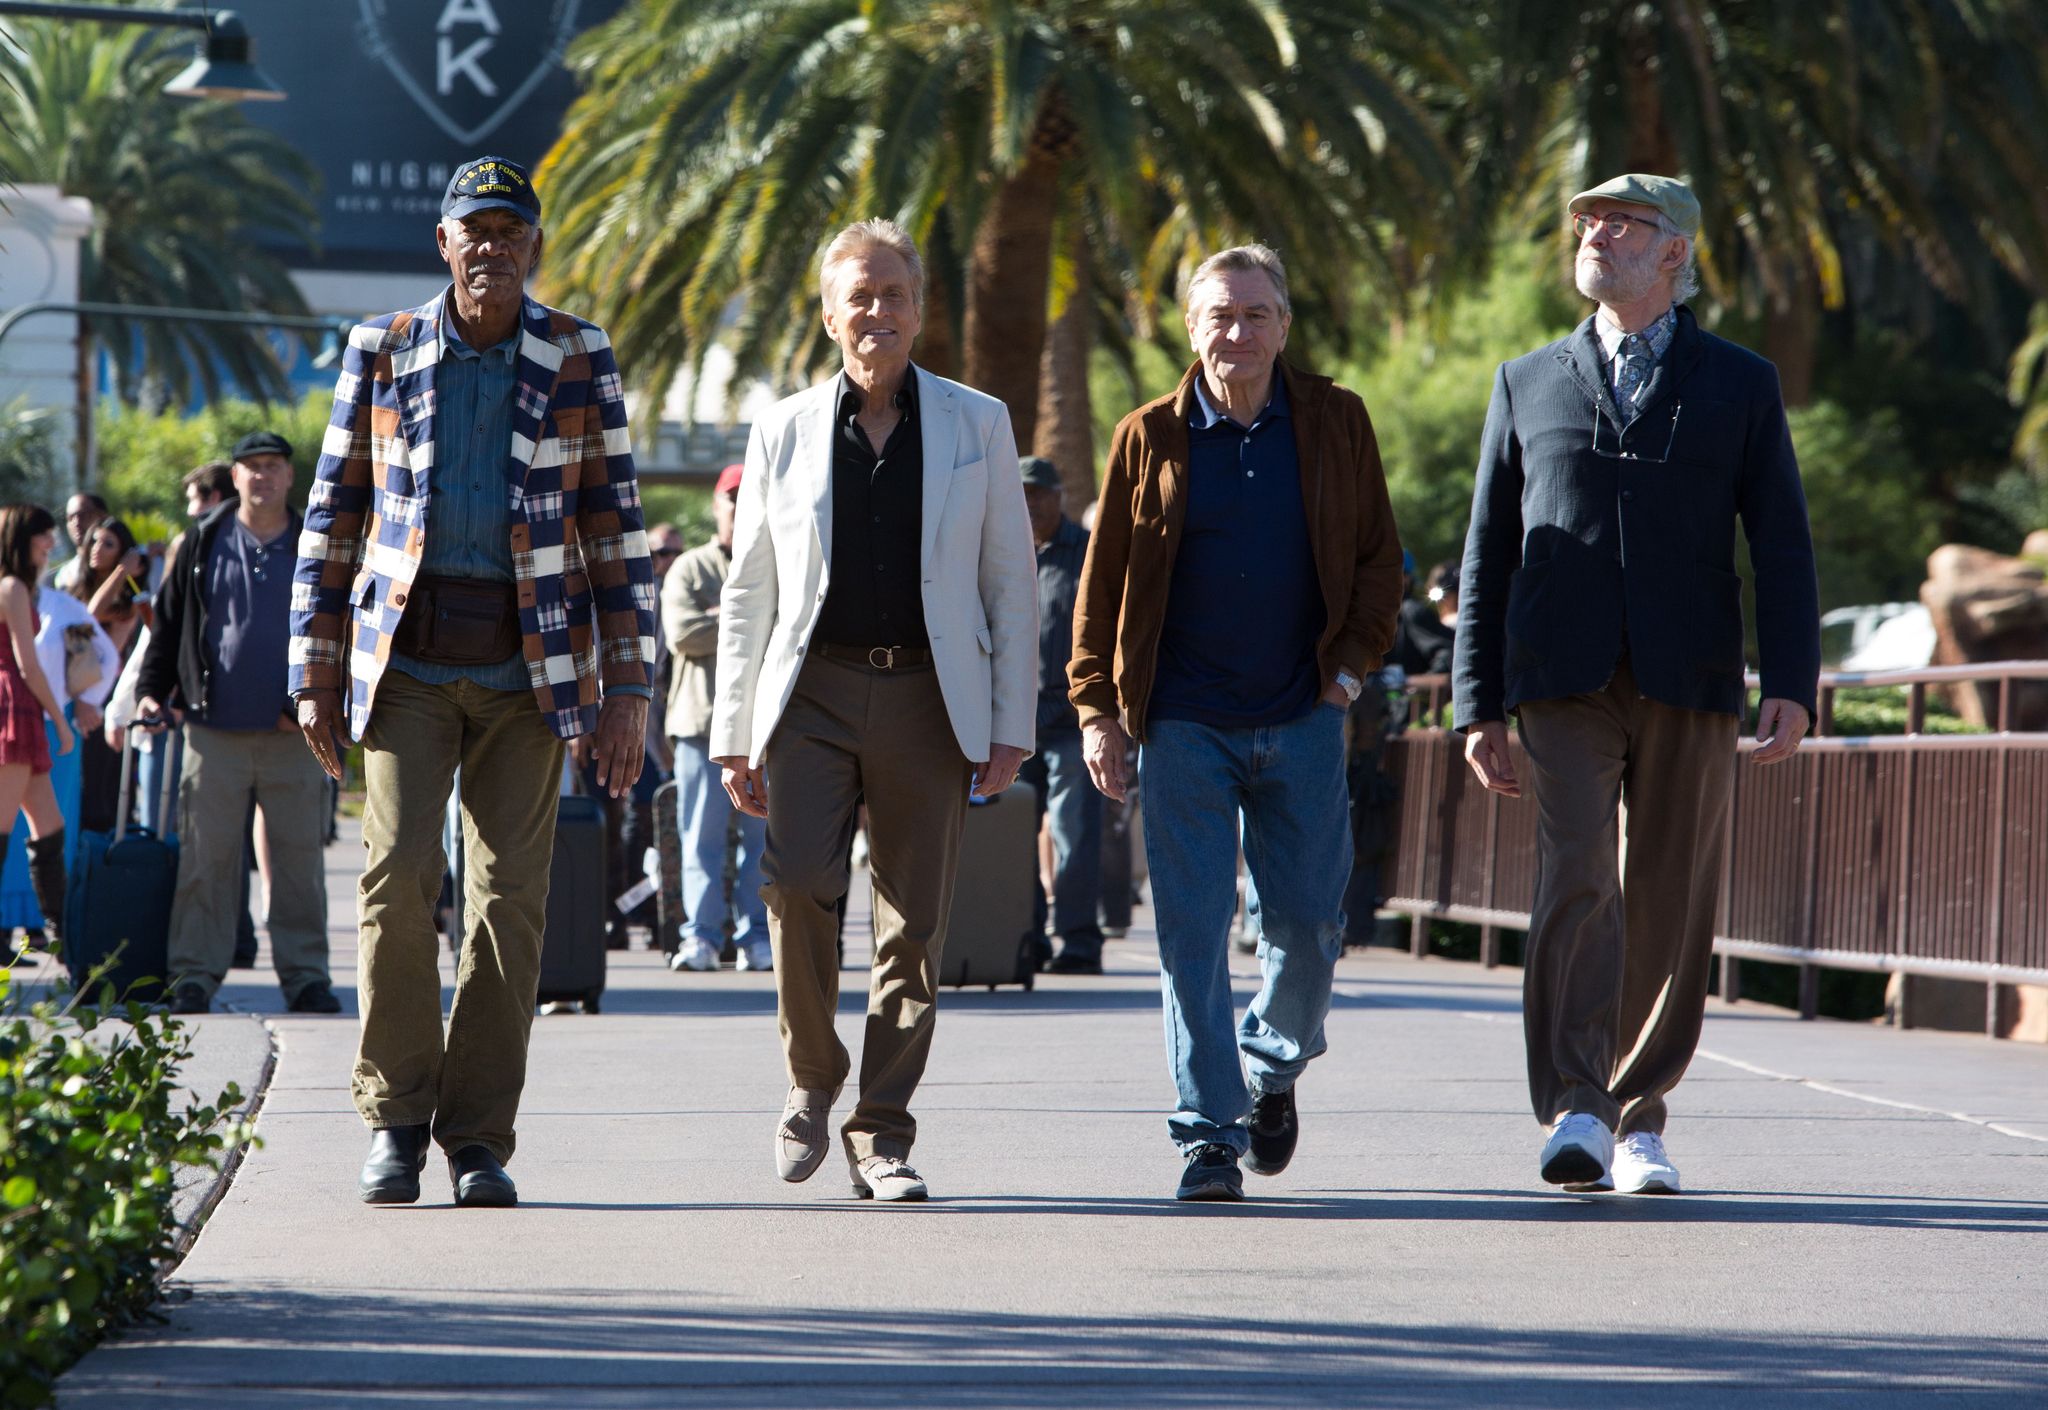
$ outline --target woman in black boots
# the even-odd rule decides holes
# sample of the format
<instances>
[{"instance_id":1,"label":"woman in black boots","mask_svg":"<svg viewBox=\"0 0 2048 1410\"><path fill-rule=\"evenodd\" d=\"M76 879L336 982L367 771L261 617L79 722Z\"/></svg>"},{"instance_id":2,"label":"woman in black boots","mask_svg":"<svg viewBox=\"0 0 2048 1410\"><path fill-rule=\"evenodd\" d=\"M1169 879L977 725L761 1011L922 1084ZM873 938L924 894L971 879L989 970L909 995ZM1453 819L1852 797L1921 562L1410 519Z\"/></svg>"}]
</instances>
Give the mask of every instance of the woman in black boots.
<instances>
[{"instance_id":1,"label":"woman in black boots","mask_svg":"<svg viewBox=\"0 0 2048 1410\"><path fill-rule=\"evenodd\" d=\"M55 521L47 511L35 505L13 504L0 507L0 636L0 860L4 860L8 835L17 811L28 818L31 883L49 935L56 938L66 892L64 820L50 781L51 757L45 719L54 724L59 754L68 754L74 747L74 736L38 662L34 642L39 627L35 587L55 542Z\"/></svg>"}]
</instances>

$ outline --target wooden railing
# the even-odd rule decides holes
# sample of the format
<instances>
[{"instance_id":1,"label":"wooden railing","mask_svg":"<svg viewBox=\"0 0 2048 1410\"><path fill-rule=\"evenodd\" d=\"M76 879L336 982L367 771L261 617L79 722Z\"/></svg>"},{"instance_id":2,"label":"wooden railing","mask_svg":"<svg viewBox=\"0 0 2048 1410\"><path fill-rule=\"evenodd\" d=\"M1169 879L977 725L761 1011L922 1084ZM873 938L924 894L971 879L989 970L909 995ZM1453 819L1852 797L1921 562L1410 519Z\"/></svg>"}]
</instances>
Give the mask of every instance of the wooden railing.
<instances>
[{"instance_id":1,"label":"wooden railing","mask_svg":"<svg viewBox=\"0 0 2048 1410\"><path fill-rule=\"evenodd\" d=\"M1997 984L2048 984L2048 733L1920 734L1808 738L1793 760L1770 767L1753 766L1754 740L1741 743L1716 922L1716 951L1723 956L1723 994L1739 993L1739 961L1745 958L1800 965L1802 1015L1814 1015L1820 967L1885 971L1988 982L1987 1029L1996 1032ZM1390 742L1385 765L1403 794L1386 889L1389 908L1414 916L1416 954L1427 953L1426 920L1437 917L1481 925L1482 960L1496 963L1498 929L1527 929L1535 885L1535 804L1484 791L1463 760L1463 738L1444 728L1445 677L1411 679L1411 727ZM1834 690L1845 686L1902 685L1916 698L1908 716L1915 728L1925 721L1920 695L1928 684L1996 680L2006 701L2013 681L2048 679L2048 662L2003 662L1910 671L1822 676L1824 723Z\"/></svg>"}]
</instances>

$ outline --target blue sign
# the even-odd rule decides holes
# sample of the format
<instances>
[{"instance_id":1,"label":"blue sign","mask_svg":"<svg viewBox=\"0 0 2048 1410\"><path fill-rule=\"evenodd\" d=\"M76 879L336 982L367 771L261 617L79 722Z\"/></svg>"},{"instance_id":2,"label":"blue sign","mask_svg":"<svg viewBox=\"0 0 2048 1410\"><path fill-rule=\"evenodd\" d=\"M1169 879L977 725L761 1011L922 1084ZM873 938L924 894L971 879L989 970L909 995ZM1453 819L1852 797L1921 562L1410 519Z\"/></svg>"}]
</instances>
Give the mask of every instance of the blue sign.
<instances>
[{"instance_id":1,"label":"blue sign","mask_svg":"<svg viewBox=\"0 0 2048 1410\"><path fill-rule=\"evenodd\" d=\"M462 161L488 153L535 165L553 143L577 87L561 62L575 36L616 14L623 0L236 0L235 6L257 42L257 62L288 95L283 103L244 103L242 110L253 121L284 135L321 169L319 258L281 238L272 243L293 267L438 272L431 231L447 179Z\"/></svg>"}]
</instances>

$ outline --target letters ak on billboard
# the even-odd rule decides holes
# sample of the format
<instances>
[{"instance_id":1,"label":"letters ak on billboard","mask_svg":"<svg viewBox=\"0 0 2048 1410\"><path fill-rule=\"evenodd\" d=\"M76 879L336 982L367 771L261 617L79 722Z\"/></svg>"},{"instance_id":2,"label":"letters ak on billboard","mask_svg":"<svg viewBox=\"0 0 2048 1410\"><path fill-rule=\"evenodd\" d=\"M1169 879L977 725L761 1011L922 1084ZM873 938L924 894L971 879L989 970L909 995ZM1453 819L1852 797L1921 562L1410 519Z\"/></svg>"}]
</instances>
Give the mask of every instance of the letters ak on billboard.
<instances>
[{"instance_id":1,"label":"letters ak on billboard","mask_svg":"<svg viewBox=\"0 0 2048 1410\"><path fill-rule=\"evenodd\" d=\"M532 164L552 145L576 87L561 62L575 36L615 14L623 0L237 0L236 6L258 42L258 62L289 95L285 103L245 105L247 117L286 136L321 169L319 258L279 238L278 251L291 265L374 270L438 270L430 229L443 188L457 164L487 152Z\"/></svg>"}]
</instances>

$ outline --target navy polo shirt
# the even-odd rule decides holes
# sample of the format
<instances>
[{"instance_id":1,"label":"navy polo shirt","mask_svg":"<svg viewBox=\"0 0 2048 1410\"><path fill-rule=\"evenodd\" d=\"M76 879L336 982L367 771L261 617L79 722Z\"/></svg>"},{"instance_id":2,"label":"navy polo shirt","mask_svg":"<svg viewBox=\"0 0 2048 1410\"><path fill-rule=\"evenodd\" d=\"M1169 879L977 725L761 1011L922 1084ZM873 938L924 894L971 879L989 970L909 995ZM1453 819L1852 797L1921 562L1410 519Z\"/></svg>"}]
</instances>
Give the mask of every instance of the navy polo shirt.
<instances>
[{"instance_id":1,"label":"navy polo shirt","mask_svg":"<svg viewBox=\"0 0 2048 1410\"><path fill-rule=\"evenodd\" d=\"M1198 374L1191 413L1185 520L1171 580L1148 719L1189 721L1224 728L1254 728L1297 720L1313 710L1321 689L1315 648L1327 618L1306 518L1294 432L1282 377L1276 365L1270 400L1248 429L1227 418L1213 405Z\"/></svg>"}]
</instances>

